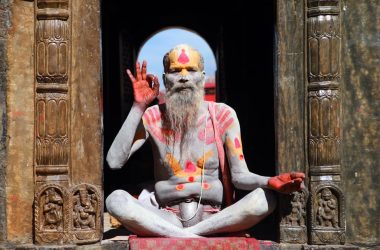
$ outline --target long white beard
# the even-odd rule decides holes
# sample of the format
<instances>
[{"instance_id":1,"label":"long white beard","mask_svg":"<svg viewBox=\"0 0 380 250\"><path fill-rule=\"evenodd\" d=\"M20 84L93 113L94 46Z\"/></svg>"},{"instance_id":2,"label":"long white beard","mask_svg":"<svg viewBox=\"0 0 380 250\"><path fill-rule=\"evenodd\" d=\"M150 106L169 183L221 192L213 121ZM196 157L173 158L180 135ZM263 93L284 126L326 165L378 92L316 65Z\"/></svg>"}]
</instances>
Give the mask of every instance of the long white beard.
<instances>
[{"instance_id":1,"label":"long white beard","mask_svg":"<svg viewBox=\"0 0 380 250\"><path fill-rule=\"evenodd\" d=\"M179 135L183 142L194 127L195 129L199 108L203 101L204 93L203 88L192 84L188 85L184 84L186 85L175 88L170 89L166 94L166 109L164 117L164 126L174 132L174 137Z\"/></svg>"}]
</instances>

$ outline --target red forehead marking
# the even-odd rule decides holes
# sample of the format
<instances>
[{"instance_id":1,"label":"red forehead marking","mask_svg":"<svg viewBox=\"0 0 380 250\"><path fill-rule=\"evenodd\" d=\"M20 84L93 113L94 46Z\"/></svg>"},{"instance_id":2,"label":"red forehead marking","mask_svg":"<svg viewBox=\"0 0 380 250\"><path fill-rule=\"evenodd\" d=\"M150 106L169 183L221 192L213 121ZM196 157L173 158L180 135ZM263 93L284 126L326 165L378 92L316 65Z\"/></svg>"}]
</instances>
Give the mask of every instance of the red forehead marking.
<instances>
[{"instance_id":1,"label":"red forehead marking","mask_svg":"<svg viewBox=\"0 0 380 250\"><path fill-rule=\"evenodd\" d=\"M180 64L185 64L189 62L189 59L187 55L186 54L184 49L182 49L181 52L180 56L178 58L178 62L182 63Z\"/></svg>"}]
</instances>

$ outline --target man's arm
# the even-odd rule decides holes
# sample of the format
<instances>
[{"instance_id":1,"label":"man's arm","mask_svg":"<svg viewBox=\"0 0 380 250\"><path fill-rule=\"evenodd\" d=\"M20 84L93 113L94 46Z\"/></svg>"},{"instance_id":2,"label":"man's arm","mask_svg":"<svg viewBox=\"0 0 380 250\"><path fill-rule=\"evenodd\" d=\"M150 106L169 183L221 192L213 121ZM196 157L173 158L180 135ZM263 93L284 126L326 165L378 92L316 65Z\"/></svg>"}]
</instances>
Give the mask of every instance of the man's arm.
<instances>
[{"instance_id":1,"label":"man's arm","mask_svg":"<svg viewBox=\"0 0 380 250\"><path fill-rule=\"evenodd\" d=\"M106 158L108 163L111 168L116 169L121 168L125 164L132 154L140 148L145 142L148 137L148 134L145 129L141 122L143 113L147 107L134 103L125 121L113 142L109 150Z\"/></svg>"},{"instance_id":2,"label":"man's arm","mask_svg":"<svg viewBox=\"0 0 380 250\"><path fill-rule=\"evenodd\" d=\"M159 86L158 79L152 75L147 75L146 71L147 67L146 61L144 61L141 68L139 62L136 63L136 77L133 76L131 72L127 69L127 73L131 79L134 92L134 103L125 121L113 142L107 154L107 161L110 167L114 169L120 168L125 164L132 154L142 146L148 137L148 133L146 131L142 121L142 117L147 107L157 96L159 92ZM151 86L152 82L154 86Z\"/></svg>"},{"instance_id":3,"label":"man's arm","mask_svg":"<svg viewBox=\"0 0 380 250\"><path fill-rule=\"evenodd\" d=\"M272 177L260 176L249 171L244 157L240 131L240 125L235 111L230 107L224 104L219 104L219 114L215 114L219 124L220 131L224 139L226 147L226 154L229 164L231 172L232 182L236 188L244 190L253 190L260 187L263 188L269 188L280 192L287 193L300 189L304 177L304 173L287 173Z\"/></svg>"}]
</instances>

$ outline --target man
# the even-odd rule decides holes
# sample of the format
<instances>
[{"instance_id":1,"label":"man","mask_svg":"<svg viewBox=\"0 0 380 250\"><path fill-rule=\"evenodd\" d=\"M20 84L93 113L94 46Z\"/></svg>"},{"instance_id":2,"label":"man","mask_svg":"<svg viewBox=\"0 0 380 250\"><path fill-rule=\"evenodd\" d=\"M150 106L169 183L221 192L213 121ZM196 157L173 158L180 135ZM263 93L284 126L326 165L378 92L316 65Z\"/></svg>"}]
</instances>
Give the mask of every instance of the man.
<instances>
[{"instance_id":1,"label":"man","mask_svg":"<svg viewBox=\"0 0 380 250\"><path fill-rule=\"evenodd\" d=\"M288 173L273 177L259 176L249 171L244 158L238 119L234 110L226 104L204 102L203 97L204 93L203 86L205 77L203 59L199 52L187 45L178 45L164 56L164 84L166 88L166 103L147 108L159 93L159 83L157 77L147 74L147 64L144 60L142 67L136 62L136 77L127 69L134 91L134 103L127 118L108 152L107 160L111 168L121 168L133 153L137 150L149 139L152 144L154 157L155 187L147 202L142 199L136 199L126 192L121 190L114 191L106 200L107 209L111 215L116 217L126 228L140 236L195 237L224 232L235 232L249 228L271 213L275 207L275 198L269 189L287 193L300 189L304 177L303 173ZM253 191L237 202L221 210L223 198L223 186L219 178L220 169L219 164L224 157L219 157L223 149L218 140L224 144L232 182L236 188Z\"/></svg>"}]
</instances>

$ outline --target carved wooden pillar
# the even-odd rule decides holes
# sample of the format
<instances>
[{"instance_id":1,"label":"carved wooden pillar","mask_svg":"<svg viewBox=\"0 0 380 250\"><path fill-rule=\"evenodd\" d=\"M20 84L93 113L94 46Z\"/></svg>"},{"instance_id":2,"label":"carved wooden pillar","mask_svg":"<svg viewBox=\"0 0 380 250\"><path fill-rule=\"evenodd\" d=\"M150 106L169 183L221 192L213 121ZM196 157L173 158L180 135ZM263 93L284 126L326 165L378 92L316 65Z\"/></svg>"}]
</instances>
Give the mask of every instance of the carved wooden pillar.
<instances>
[{"instance_id":1,"label":"carved wooden pillar","mask_svg":"<svg viewBox=\"0 0 380 250\"><path fill-rule=\"evenodd\" d=\"M72 158L71 145L71 119L72 115L71 94L71 59L72 33L71 0L36 0L35 5L36 20L35 25L35 148L34 152L35 176L34 226L35 230L35 241L39 244L49 244L88 243L100 240L102 232L101 216L103 203L101 193L97 186L85 183L73 183L71 174L73 170L71 163ZM83 177L82 181L85 182L87 178ZM74 166L78 169L82 166Z\"/></svg>"},{"instance_id":2,"label":"carved wooden pillar","mask_svg":"<svg viewBox=\"0 0 380 250\"><path fill-rule=\"evenodd\" d=\"M344 195L342 191L341 170L341 101L340 72L340 45L341 41L339 0L307 0L307 7L307 80L307 127L308 157L310 181L310 207L309 212L310 232L309 243L314 244L345 244L345 220Z\"/></svg>"},{"instance_id":3,"label":"carved wooden pillar","mask_svg":"<svg viewBox=\"0 0 380 250\"><path fill-rule=\"evenodd\" d=\"M70 151L70 132L69 128L70 120L70 84L69 80L70 50L70 39L71 31L69 19L70 15L69 0L63 0L57 1L39 0L36 2L35 51L35 73L36 77L35 92L35 179L36 183L35 202L35 227L37 243L64 243L69 241L67 234L69 221L65 213L68 213L69 196L65 188L69 188Z\"/></svg>"},{"instance_id":4,"label":"carved wooden pillar","mask_svg":"<svg viewBox=\"0 0 380 250\"><path fill-rule=\"evenodd\" d=\"M69 183L70 132L68 128L70 123L70 114L69 73L68 67L70 64L70 33L68 1L57 1L37 0L36 17L37 17L36 26L36 83L35 87L36 91L35 98L36 123L35 158L35 165L36 181L40 182L55 181L67 186Z\"/></svg>"}]
</instances>

